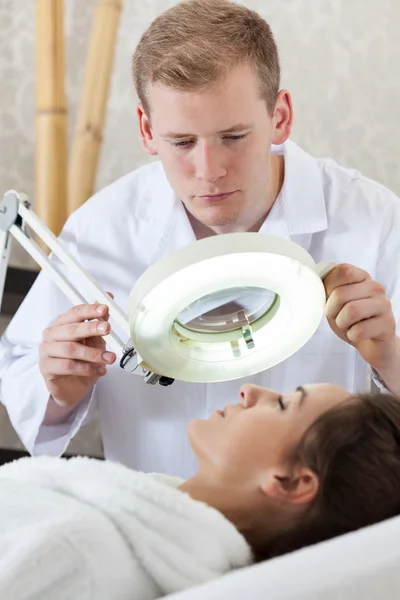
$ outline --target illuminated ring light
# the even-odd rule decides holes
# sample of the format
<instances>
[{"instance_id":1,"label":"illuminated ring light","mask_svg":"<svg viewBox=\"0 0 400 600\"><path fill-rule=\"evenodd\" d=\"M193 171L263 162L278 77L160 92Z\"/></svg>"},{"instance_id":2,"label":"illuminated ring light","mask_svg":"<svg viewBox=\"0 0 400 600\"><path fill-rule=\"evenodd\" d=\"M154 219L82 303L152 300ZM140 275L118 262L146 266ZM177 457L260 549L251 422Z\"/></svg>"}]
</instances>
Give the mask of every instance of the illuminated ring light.
<instances>
[{"instance_id":1,"label":"illuminated ring light","mask_svg":"<svg viewBox=\"0 0 400 600\"><path fill-rule=\"evenodd\" d=\"M132 341L143 366L156 373L179 380L191 382L221 382L249 376L271 367L290 357L312 337L323 317L326 297L322 278L334 267L336 263L316 263L302 247L288 240L260 233L231 233L204 239L183 247L164 257L144 272L134 286L129 297L128 314ZM247 307L233 302L239 289L245 288L249 301ZM221 314L224 296L231 306L228 316ZM202 304L210 316L201 315Z\"/></svg>"}]
</instances>

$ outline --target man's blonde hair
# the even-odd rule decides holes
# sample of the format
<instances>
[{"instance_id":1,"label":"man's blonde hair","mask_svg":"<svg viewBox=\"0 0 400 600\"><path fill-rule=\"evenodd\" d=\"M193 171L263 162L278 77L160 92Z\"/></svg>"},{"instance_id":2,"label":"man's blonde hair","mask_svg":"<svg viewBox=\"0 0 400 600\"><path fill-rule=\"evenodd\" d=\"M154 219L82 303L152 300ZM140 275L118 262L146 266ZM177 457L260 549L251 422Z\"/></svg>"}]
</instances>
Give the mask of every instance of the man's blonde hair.
<instances>
[{"instance_id":1,"label":"man's blonde hair","mask_svg":"<svg viewBox=\"0 0 400 600\"><path fill-rule=\"evenodd\" d=\"M164 12L153 21L141 38L132 60L134 82L139 99L146 113L150 117L149 95L149 85L157 83L177 90L192 91L208 88L228 75L231 70L241 64L250 64L255 70L260 82L260 95L265 100L269 114L273 114L280 83L280 71L278 51L269 25L258 13L228 0L186 0Z\"/></svg>"}]
</instances>

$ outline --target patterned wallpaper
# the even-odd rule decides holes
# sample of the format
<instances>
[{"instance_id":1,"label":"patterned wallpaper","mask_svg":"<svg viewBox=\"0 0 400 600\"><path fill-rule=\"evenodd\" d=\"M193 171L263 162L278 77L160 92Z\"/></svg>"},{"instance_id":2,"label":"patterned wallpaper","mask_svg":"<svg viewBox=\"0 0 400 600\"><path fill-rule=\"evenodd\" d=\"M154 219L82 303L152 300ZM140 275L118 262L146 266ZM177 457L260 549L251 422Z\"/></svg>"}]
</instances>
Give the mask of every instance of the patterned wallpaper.
<instances>
[{"instance_id":1,"label":"patterned wallpaper","mask_svg":"<svg viewBox=\"0 0 400 600\"><path fill-rule=\"evenodd\" d=\"M400 26L400 2L396 0L266 0L243 0L244 4L256 10L270 22L280 47L283 75L282 85L292 92L295 111L295 123L292 138L313 154L333 157L344 165L358 168L367 175L383 183L400 195L400 66L400 42L397 37ZM33 200L34 188L35 111L34 47L35 41L34 20L35 2L31 0L0 0L0 193L9 188L25 189ZM135 106L136 100L130 78L130 56L141 34L155 16L176 2L168 0L125 0L119 29L104 138L96 185L99 188L148 160L141 148L136 127ZM71 133L73 127L83 79L84 61L96 0L65 0L65 24L67 69L66 82ZM30 265L23 251L15 247L12 262L16 265Z\"/></svg>"}]
</instances>

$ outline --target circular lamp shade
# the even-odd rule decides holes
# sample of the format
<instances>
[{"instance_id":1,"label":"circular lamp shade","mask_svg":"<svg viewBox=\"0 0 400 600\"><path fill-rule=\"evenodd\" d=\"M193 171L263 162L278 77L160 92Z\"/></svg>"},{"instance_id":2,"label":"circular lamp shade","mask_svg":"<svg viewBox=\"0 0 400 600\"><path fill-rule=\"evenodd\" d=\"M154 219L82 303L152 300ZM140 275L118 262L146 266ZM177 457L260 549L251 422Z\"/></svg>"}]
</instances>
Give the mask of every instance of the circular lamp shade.
<instances>
[{"instance_id":1,"label":"circular lamp shade","mask_svg":"<svg viewBox=\"0 0 400 600\"><path fill-rule=\"evenodd\" d=\"M323 316L326 299L322 277L334 267L334 263L317 264L303 248L292 242L278 237L257 233L232 233L206 238L179 249L154 264L138 279L130 294L128 312L132 342L145 367L158 374L187 382L220 382L249 376L276 365L296 352L310 339L318 327Z\"/></svg>"}]
</instances>

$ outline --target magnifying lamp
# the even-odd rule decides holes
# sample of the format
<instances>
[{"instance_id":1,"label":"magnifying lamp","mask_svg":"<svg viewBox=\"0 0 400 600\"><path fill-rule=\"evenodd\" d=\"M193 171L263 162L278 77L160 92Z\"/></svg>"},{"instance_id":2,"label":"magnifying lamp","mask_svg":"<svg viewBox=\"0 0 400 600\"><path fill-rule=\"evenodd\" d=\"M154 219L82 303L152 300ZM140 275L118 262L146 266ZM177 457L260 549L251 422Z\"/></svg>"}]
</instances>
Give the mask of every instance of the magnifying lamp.
<instances>
[{"instance_id":1,"label":"magnifying lamp","mask_svg":"<svg viewBox=\"0 0 400 600\"><path fill-rule=\"evenodd\" d=\"M94 279L62 247L60 242L32 211L26 196L11 190L5 194L0 205L0 301L2 298L12 236L53 279L74 305L88 302L83 293L77 289L27 232L27 224L82 284L82 289L91 290L97 299L109 307L110 318L126 333L126 343L113 332L105 336L107 344L119 355L121 368L141 376L146 383L168 385L176 379L191 382L218 382L242 378L272 367L298 351L314 334L324 314L326 296L322 279L336 264L332 262L318 263L300 246L288 240L260 233L237 233L218 235L195 242L171 253L146 270L136 282L130 294L127 314L102 290Z\"/></svg>"}]
</instances>

